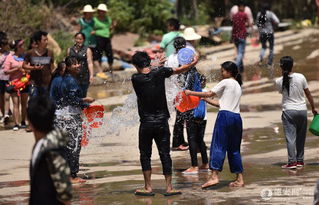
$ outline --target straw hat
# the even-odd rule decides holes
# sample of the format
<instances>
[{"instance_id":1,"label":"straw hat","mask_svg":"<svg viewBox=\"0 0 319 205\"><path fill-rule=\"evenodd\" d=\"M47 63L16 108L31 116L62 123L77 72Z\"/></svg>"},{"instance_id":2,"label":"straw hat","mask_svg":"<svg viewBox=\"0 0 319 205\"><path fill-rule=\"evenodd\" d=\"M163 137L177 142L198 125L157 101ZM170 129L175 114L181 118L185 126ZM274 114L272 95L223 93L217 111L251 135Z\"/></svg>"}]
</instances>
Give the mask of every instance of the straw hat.
<instances>
[{"instance_id":1,"label":"straw hat","mask_svg":"<svg viewBox=\"0 0 319 205\"><path fill-rule=\"evenodd\" d=\"M201 39L201 36L195 32L194 28L190 27L186 28L184 31L183 36L185 39L186 40L197 40Z\"/></svg>"},{"instance_id":2,"label":"straw hat","mask_svg":"<svg viewBox=\"0 0 319 205\"><path fill-rule=\"evenodd\" d=\"M82 11L84 13L88 13L95 12L95 11L92 7L92 6L88 4L86 5L85 5Z\"/></svg>"},{"instance_id":3,"label":"straw hat","mask_svg":"<svg viewBox=\"0 0 319 205\"><path fill-rule=\"evenodd\" d=\"M97 8L97 10L103 11L107 12L105 11L108 11L106 4L99 4Z\"/></svg>"}]
</instances>

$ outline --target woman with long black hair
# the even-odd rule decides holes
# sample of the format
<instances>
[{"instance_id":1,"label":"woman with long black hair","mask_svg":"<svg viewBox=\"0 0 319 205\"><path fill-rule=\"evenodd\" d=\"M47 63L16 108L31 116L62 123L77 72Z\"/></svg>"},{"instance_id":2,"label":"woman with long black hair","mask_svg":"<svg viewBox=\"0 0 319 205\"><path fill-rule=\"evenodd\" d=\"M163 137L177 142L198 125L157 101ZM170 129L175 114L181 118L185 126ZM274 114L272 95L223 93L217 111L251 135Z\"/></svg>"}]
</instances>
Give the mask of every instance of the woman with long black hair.
<instances>
[{"instance_id":1,"label":"woman with long black hair","mask_svg":"<svg viewBox=\"0 0 319 205\"><path fill-rule=\"evenodd\" d=\"M212 174L206 183L202 185L202 188L207 188L215 185L219 183L219 178L218 174L222 171L225 157L227 152L228 159L231 172L237 174L236 180L230 183L229 186L234 187L240 187L244 186L243 173L243 168L240 150L242 135L242 120L240 114L240 100L242 93L241 87L242 83L241 75L237 66L234 62L226 61L221 66L221 73L223 80L218 83L210 92L196 92L187 90L184 92L188 95L192 95L204 98L206 98L206 102L215 106L219 106L219 112L216 120L211 143L209 168L212 170ZM220 99L218 103L210 98L216 96Z\"/></svg>"},{"instance_id":2,"label":"woman with long black hair","mask_svg":"<svg viewBox=\"0 0 319 205\"><path fill-rule=\"evenodd\" d=\"M313 98L309 90L306 78L303 74L297 73L292 73L293 63L294 63L292 57L288 56L285 56L280 59L280 66L282 70L282 76L276 80L276 85L278 90L282 95L282 118L283 126L287 144L288 156L288 164L282 166L282 168L287 169L293 169L304 166L304 148L307 129L307 109L305 97L305 94L310 104L313 114L316 115L317 113L314 104Z\"/></svg>"}]
</instances>

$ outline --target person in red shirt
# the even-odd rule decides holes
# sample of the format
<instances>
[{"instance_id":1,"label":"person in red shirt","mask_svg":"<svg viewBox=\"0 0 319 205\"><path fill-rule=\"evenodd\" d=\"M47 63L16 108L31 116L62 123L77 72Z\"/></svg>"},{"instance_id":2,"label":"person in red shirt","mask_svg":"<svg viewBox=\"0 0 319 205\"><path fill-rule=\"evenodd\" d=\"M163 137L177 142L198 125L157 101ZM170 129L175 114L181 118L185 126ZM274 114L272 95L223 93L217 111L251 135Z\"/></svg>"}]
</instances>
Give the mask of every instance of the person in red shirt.
<instances>
[{"instance_id":1,"label":"person in red shirt","mask_svg":"<svg viewBox=\"0 0 319 205\"><path fill-rule=\"evenodd\" d=\"M243 59L245 51L246 43L247 32L246 25L252 26L247 15L244 11L245 11L245 5L242 1L238 3L239 12L232 16L232 23L233 27L232 28L232 36L233 42L234 42L237 49L236 65L237 65L241 73L242 72L244 71Z\"/></svg>"}]
</instances>

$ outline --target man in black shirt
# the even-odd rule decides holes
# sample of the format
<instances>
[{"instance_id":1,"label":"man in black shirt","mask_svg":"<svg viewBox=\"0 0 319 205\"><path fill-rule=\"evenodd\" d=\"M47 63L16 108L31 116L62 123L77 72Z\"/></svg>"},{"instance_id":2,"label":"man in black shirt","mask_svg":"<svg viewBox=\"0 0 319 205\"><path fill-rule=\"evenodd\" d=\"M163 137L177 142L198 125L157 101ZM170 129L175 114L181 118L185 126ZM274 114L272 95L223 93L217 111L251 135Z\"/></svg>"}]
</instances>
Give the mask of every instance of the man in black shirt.
<instances>
[{"instance_id":1,"label":"man in black shirt","mask_svg":"<svg viewBox=\"0 0 319 205\"><path fill-rule=\"evenodd\" d=\"M149 56L144 52L138 52L133 55L132 60L133 65L135 66L138 72L132 76L132 83L137 96L138 110L140 118L139 139L140 160L142 167L144 177L145 185L144 189L140 190L136 190L135 195L154 196L151 184L151 164L152 140L154 139L158 149L166 182L166 191L165 196L169 196L179 194L181 194L181 192L174 190L171 183L172 177L172 161L170 155L170 134L168 120L170 116L168 111L165 90L165 78L167 78L174 74L178 74L187 71L197 63L198 59L196 56L194 61L187 65L172 69L173 68L161 67L151 68L150 64L151 60Z\"/></svg>"}]
</instances>

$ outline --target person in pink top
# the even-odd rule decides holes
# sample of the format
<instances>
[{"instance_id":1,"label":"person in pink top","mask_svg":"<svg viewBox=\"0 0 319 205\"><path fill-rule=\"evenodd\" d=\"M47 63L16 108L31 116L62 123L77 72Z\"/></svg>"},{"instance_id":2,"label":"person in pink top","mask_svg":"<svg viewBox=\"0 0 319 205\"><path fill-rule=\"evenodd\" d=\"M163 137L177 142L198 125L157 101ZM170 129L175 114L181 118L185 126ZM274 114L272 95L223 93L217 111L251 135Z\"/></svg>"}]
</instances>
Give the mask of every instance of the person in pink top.
<instances>
[{"instance_id":1,"label":"person in pink top","mask_svg":"<svg viewBox=\"0 0 319 205\"><path fill-rule=\"evenodd\" d=\"M14 81L12 80L20 79L24 76L25 72L23 68L22 67L24 59L24 55L25 51L23 45L24 47L24 41L22 40L17 40L12 43L12 48L14 51L14 53L9 55L6 59L4 63L4 73L8 75L9 75L9 81ZM19 102L20 100L17 92L7 90L10 94L12 99L13 105L13 113L15 125L14 124L13 130L16 131L20 129L19 122L20 115L19 110ZM26 110L28 95L28 88L23 89L25 90L20 91L21 95L21 126L22 128L26 128Z\"/></svg>"}]
</instances>

